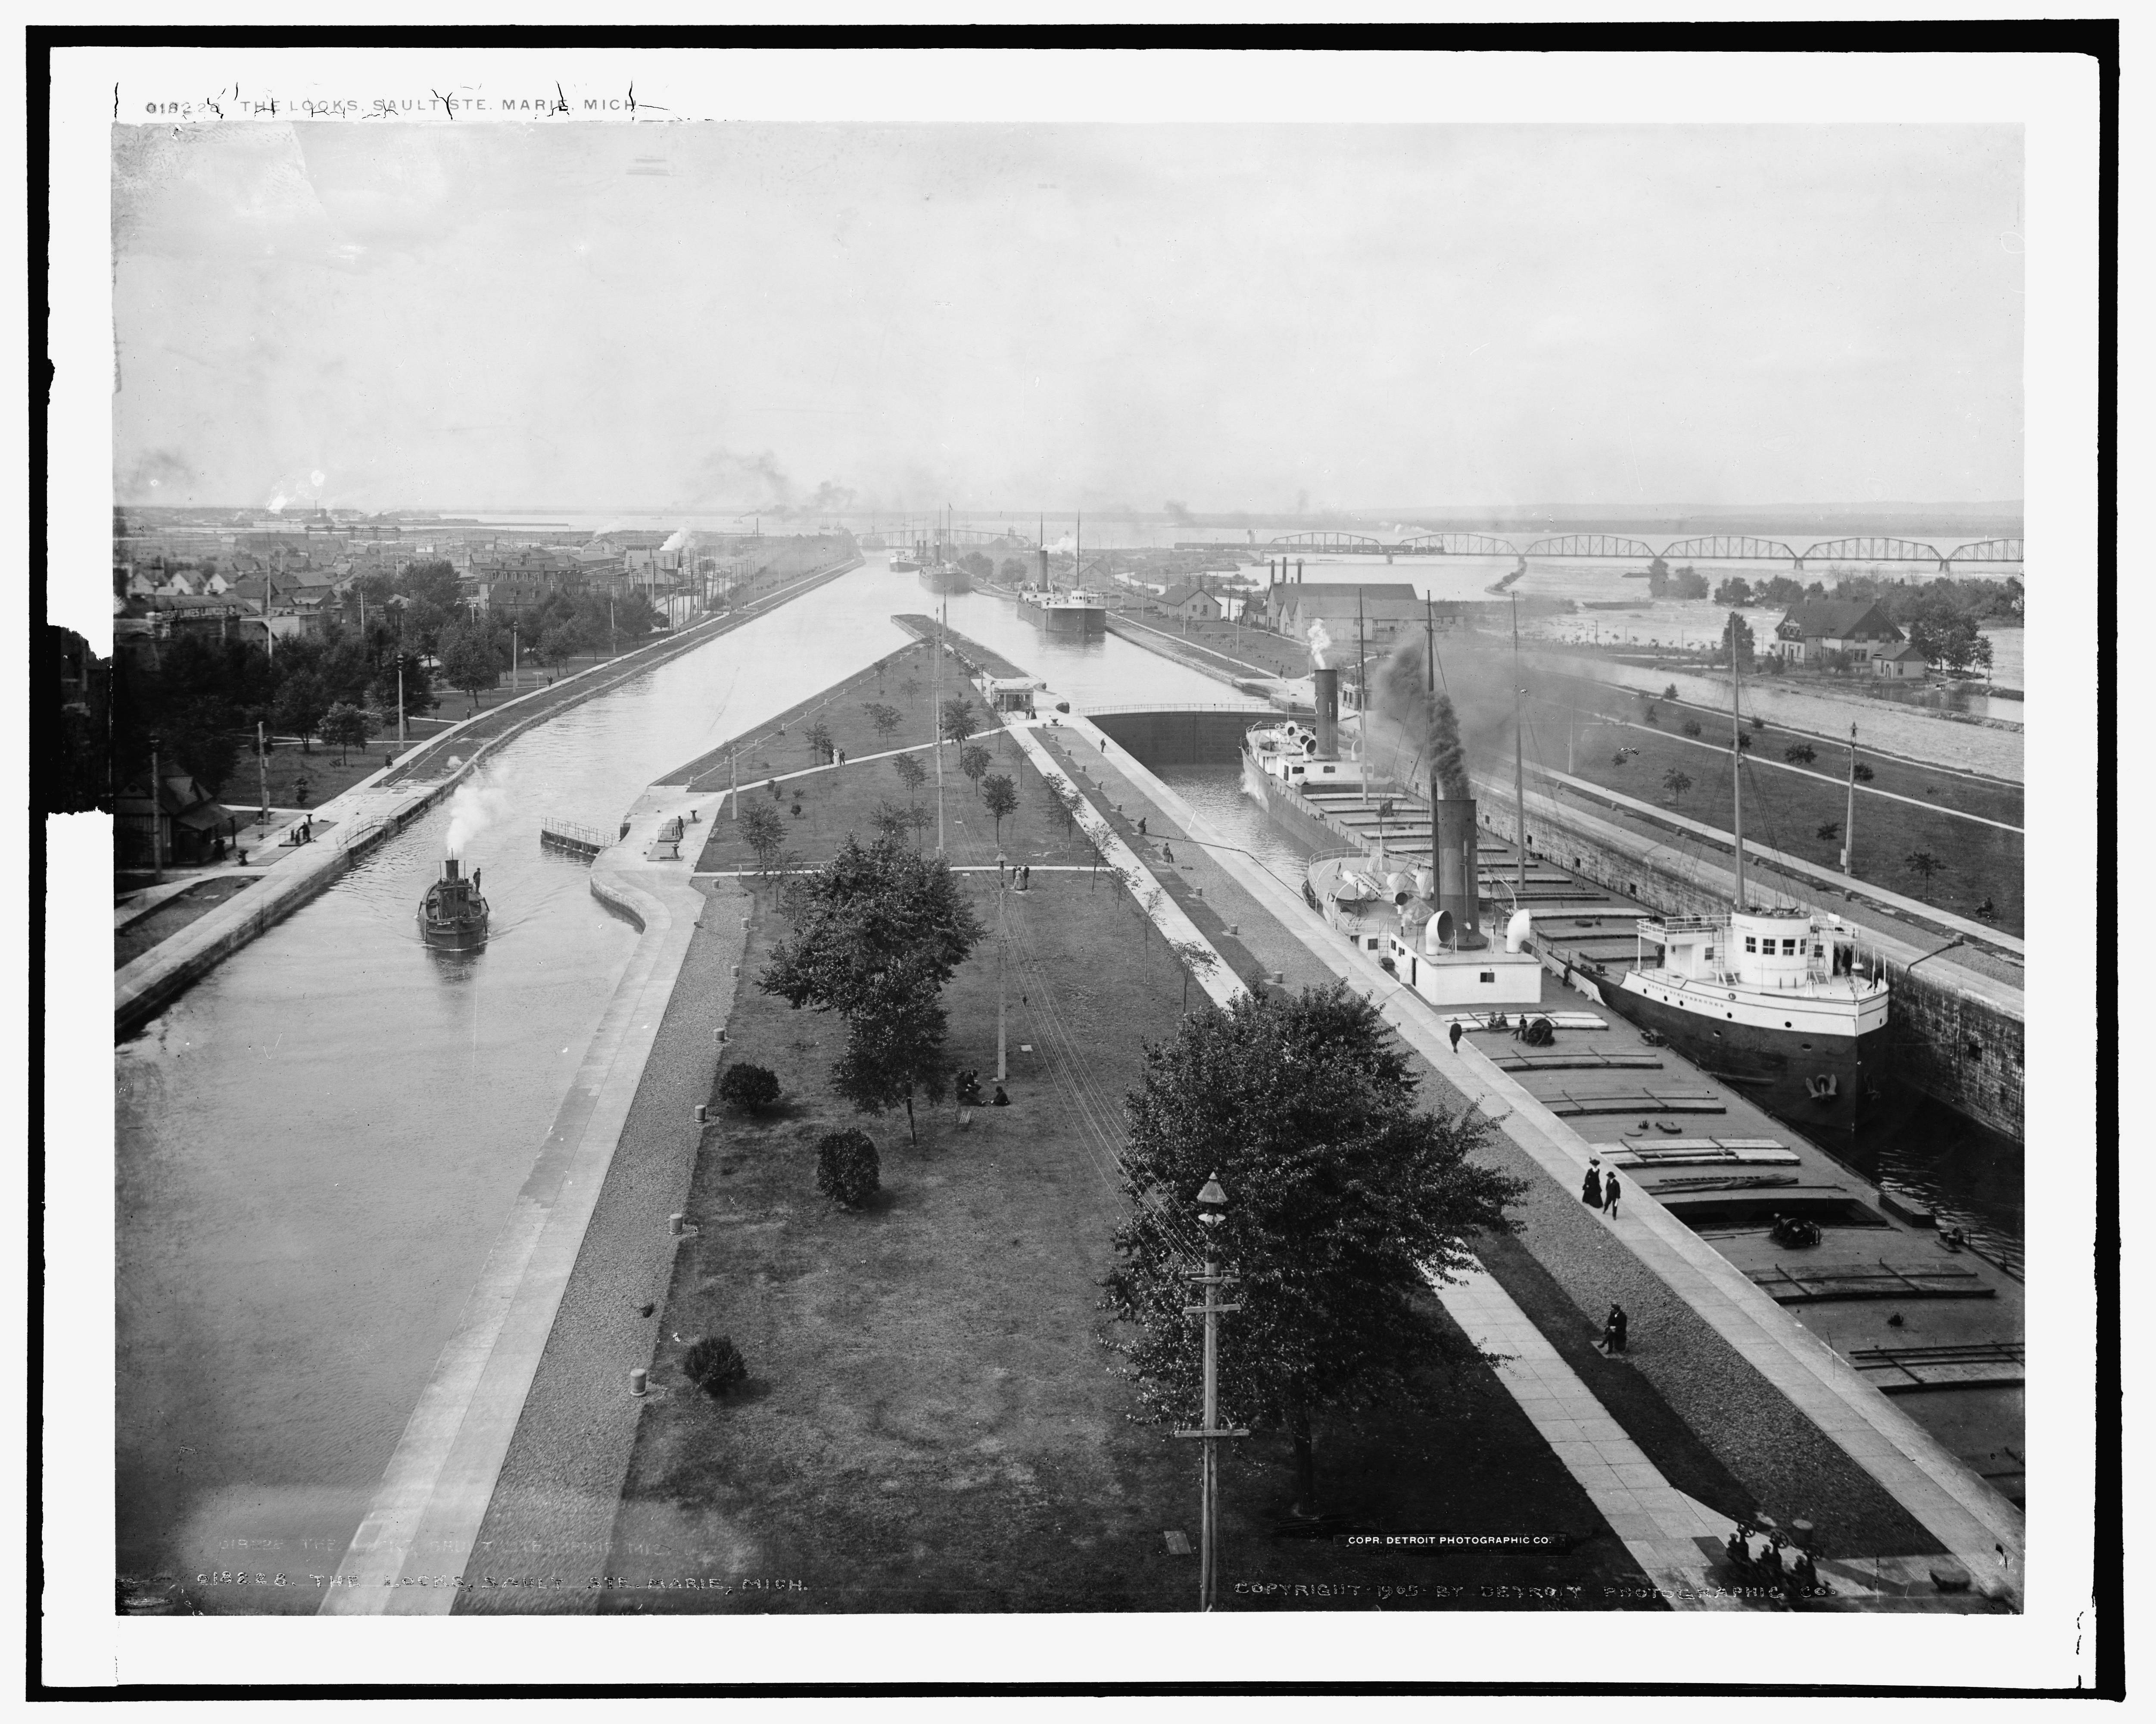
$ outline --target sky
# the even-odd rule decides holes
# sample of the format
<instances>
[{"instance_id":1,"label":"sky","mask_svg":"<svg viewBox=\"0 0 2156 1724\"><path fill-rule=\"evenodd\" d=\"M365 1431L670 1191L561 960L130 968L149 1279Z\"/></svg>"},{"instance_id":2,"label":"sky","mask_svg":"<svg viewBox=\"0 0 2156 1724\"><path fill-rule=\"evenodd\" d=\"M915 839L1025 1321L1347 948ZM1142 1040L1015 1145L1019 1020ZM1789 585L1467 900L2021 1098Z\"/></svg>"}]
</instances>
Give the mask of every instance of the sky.
<instances>
[{"instance_id":1,"label":"sky","mask_svg":"<svg viewBox=\"0 0 2156 1724\"><path fill-rule=\"evenodd\" d=\"M444 508L864 510L1331 511L1517 505L2012 500L2022 495L2022 134L2011 126L545 125L382 122L114 128L115 488L121 502Z\"/></svg>"}]
</instances>

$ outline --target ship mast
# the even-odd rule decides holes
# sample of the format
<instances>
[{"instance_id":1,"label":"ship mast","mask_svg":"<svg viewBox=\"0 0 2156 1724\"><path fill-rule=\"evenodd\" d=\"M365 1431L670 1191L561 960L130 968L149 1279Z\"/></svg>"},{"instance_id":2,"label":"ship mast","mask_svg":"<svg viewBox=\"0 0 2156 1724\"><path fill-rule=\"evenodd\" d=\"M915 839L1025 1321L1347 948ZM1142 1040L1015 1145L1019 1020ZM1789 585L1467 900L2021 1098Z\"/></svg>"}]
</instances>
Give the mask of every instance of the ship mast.
<instances>
[{"instance_id":1,"label":"ship mast","mask_svg":"<svg viewBox=\"0 0 2156 1724\"><path fill-rule=\"evenodd\" d=\"M1515 909L1524 900L1527 865L1527 836L1525 827L1523 755L1522 731L1519 644L1517 621L1517 596L1516 591L1512 597L1513 661L1515 690L1515 776L1517 862Z\"/></svg>"},{"instance_id":2,"label":"ship mast","mask_svg":"<svg viewBox=\"0 0 2156 1724\"><path fill-rule=\"evenodd\" d=\"M1745 859L1743 831L1741 787L1742 725L1739 701L1739 615L1732 609L1725 631L1731 653L1732 736L1732 820L1735 846L1735 907L1740 913L1748 908L1745 879Z\"/></svg>"}]
</instances>

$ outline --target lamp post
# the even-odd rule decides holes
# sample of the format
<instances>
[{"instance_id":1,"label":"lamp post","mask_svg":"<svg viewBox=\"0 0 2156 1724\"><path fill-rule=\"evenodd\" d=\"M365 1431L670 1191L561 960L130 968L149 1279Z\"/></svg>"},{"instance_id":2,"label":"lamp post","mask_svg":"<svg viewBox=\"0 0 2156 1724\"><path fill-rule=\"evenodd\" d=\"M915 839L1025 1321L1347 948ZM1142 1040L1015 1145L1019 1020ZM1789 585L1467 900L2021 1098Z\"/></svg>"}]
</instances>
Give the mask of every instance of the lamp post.
<instances>
[{"instance_id":1,"label":"lamp post","mask_svg":"<svg viewBox=\"0 0 2156 1724\"><path fill-rule=\"evenodd\" d=\"M153 732L149 738L151 770L150 782L151 870L154 884L162 884L163 856L162 798L161 737Z\"/></svg>"},{"instance_id":2,"label":"lamp post","mask_svg":"<svg viewBox=\"0 0 2156 1724\"><path fill-rule=\"evenodd\" d=\"M1215 1600L1217 1539L1216 1532L1218 1471L1216 1443L1219 1439L1248 1437L1248 1429L1221 1429L1217 1421L1217 1323L1219 1316L1240 1311L1240 1305L1218 1303L1215 1290L1237 1278L1220 1274L1216 1252L1216 1229L1223 1219L1228 1196L1214 1174L1197 1194L1199 1222L1205 1229L1207 1256L1204 1273L1187 1278L1204 1288L1204 1305L1186 1308L1186 1314L1204 1318L1202 1426L1196 1430L1178 1430L1175 1436L1202 1440L1201 1493L1200 1611L1212 1611Z\"/></svg>"}]
</instances>

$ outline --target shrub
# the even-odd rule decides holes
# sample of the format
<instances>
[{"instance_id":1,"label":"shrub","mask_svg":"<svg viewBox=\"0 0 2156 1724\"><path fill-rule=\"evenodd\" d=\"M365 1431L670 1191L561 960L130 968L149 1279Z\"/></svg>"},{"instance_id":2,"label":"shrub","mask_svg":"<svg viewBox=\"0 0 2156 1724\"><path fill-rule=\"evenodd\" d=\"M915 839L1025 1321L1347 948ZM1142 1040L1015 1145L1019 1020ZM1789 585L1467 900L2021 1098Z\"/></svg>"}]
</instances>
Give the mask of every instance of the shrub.
<instances>
[{"instance_id":1,"label":"shrub","mask_svg":"<svg viewBox=\"0 0 2156 1724\"><path fill-rule=\"evenodd\" d=\"M1682 733L1688 737L1697 738L1702 735L1702 726L1698 720L1687 718L1681 726Z\"/></svg>"},{"instance_id":2,"label":"shrub","mask_svg":"<svg viewBox=\"0 0 2156 1724\"><path fill-rule=\"evenodd\" d=\"M817 1183L819 1193L844 1209L860 1209L880 1188L880 1162L873 1141L856 1128L826 1133L819 1142Z\"/></svg>"},{"instance_id":3,"label":"shrub","mask_svg":"<svg viewBox=\"0 0 2156 1724\"><path fill-rule=\"evenodd\" d=\"M1816 759L1815 751L1809 745L1799 743L1791 745L1784 750L1784 761L1795 764L1810 764Z\"/></svg>"},{"instance_id":4,"label":"shrub","mask_svg":"<svg viewBox=\"0 0 2156 1724\"><path fill-rule=\"evenodd\" d=\"M1865 763L1857 762L1852 769L1853 776L1859 782L1868 782L1873 781L1876 775L1873 769Z\"/></svg>"},{"instance_id":5,"label":"shrub","mask_svg":"<svg viewBox=\"0 0 2156 1724\"><path fill-rule=\"evenodd\" d=\"M719 1078L716 1094L723 1102L742 1111L759 1115L777 1103L781 1091L780 1081L773 1071L752 1063L742 1062L730 1065Z\"/></svg>"},{"instance_id":6,"label":"shrub","mask_svg":"<svg viewBox=\"0 0 2156 1724\"><path fill-rule=\"evenodd\" d=\"M690 1343L682 1360L684 1373L696 1388L715 1398L745 1380L748 1373L744 1357L728 1337L699 1337Z\"/></svg>"}]
</instances>

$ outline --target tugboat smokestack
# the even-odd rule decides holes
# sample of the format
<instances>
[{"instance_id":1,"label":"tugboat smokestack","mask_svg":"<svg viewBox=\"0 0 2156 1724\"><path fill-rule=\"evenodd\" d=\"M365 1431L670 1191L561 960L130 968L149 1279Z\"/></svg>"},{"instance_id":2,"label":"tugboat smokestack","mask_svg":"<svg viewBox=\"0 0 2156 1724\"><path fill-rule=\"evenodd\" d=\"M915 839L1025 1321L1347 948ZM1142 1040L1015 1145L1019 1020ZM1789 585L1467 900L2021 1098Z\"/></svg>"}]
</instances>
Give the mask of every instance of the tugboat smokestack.
<instances>
[{"instance_id":1,"label":"tugboat smokestack","mask_svg":"<svg viewBox=\"0 0 2156 1724\"><path fill-rule=\"evenodd\" d=\"M443 865L443 880L454 880L458 879L459 875L459 864L454 857L444 858Z\"/></svg>"},{"instance_id":2,"label":"tugboat smokestack","mask_svg":"<svg viewBox=\"0 0 2156 1724\"><path fill-rule=\"evenodd\" d=\"M1337 759L1337 733L1339 713L1338 674L1337 668L1320 666L1313 673L1317 738L1317 757L1327 760Z\"/></svg>"},{"instance_id":3,"label":"tugboat smokestack","mask_svg":"<svg viewBox=\"0 0 2156 1724\"><path fill-rule=\"evenodd\" d=\"M1445 798L1442 779L1432 774L1433 838L1437 908L1440 916L1450 914L1450 943L1459 950L1480 950L1486 942L1479 928L1479 846L1476 827L1476 803L1472 798Z\"/></svg>"}]
</instances>

